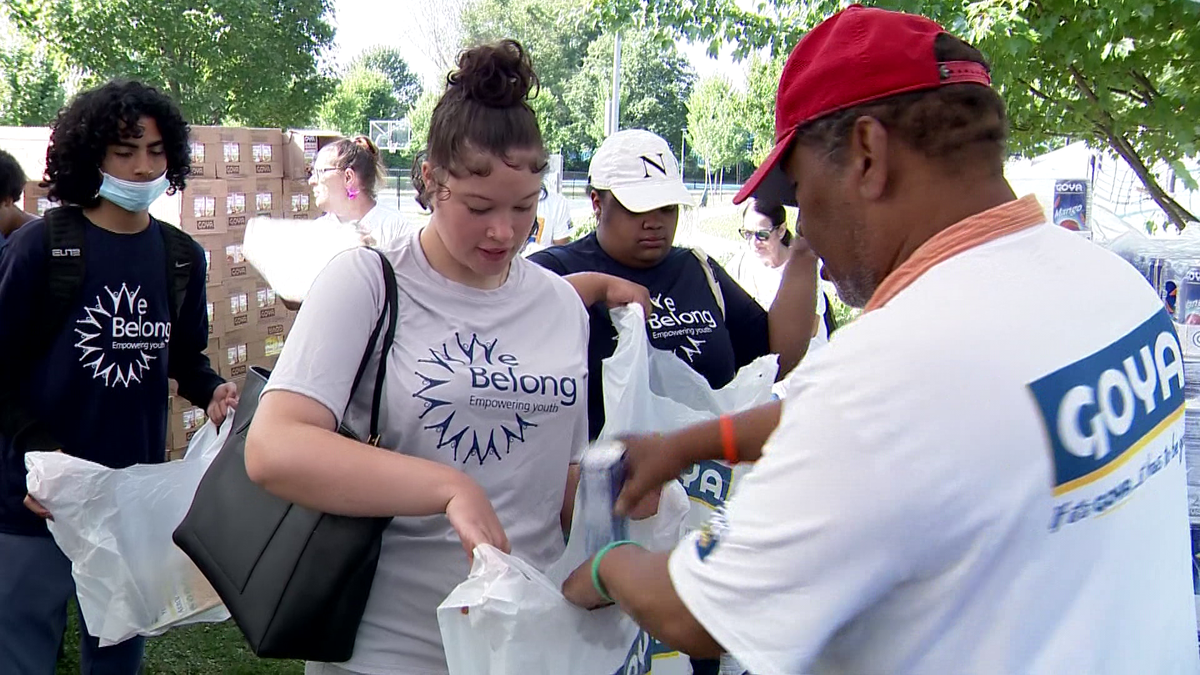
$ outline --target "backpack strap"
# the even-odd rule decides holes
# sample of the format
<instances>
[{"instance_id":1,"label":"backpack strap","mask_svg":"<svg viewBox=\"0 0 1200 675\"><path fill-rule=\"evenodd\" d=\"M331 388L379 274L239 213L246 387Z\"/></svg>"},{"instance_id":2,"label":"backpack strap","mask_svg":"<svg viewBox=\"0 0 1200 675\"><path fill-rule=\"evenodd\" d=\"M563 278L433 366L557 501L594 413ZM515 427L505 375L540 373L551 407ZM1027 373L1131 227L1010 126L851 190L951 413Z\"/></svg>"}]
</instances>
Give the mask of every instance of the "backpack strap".
<instances>
[{"instance_id":1,"label":"backpack strap","mask_svg":"<svg viewBox=\"0 0 1200 675\"><path fill-rule=\"evenodd\" d=\"M63 206L48 210L45 215L45 244L47 260L47 280L48 320L44 328L42 344L47 345L66 322L83 286L86 270L84 250L85 246L85 233L78 207Z\"/></svg>"},{"instance_id":2,"label":"backpack strap","mask_svg":"<svg viewBox=\"0 0 1200 675\"><path fill-rule=\"evenodd\" d=\"M194 245L194 241L190 236L179 229L166 223L160 223L159 228L163 238L166 252L167 275L170 285L171 294L169 300L171 320L173 324L179 317L186 295L192 272Z\"/></svg>"},{"instance_id":3,"label":"backpack strap","mask_svg":"<svg viewBox=\"0 0 1200 675\"><path fill-rule=\"evenodd\" d=\"M723 318L725 318L726 310L723 293L716 278L710 263L710 258L703 250L698 247L689 247L689 249L700 262L701 266L713 295Z\"/></svg>"}]
</instances>

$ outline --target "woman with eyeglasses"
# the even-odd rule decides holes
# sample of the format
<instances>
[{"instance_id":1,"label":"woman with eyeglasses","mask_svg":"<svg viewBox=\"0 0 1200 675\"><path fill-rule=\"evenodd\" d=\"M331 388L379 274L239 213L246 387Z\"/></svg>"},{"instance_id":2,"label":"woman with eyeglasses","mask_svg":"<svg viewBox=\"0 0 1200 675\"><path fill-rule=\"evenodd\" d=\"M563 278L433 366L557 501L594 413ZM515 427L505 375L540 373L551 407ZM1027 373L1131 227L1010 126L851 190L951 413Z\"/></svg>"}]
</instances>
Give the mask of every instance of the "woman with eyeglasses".
<instances>
[{"instance_id":1,"label":"woman with eyeglasses","mask_svg":"<svg viewBox=\"0 0 1200 675\"><path fill-rule=\"evenodd\" d=\"M385 173L378 148L365 135L351 139L343 138L326 145L317 153L309 178L317 208L326 212L319 220L335 225L355 228L365 244L385 249L415 230L398 211L377 202L377 187L382 183Z\"/></svg>"},{"instance_id":2,"label":"woman with eyeglasses","mask_svg":"<svg viewBox=\"0 0 1200 675\"><path fill-rule=\"evenodd\" d=\"M760 205L752 198L744 203L742 210L742 226L738 232L746 242L746 246L732 262L731 268L738 283L763 307L771 307L781 283L787 263L791 255L792 234L786 226L786 213L782 204L771 208L763 207L766 213L760 212ZM815 312L819 320L814 325L814 332L809 349L823 345L837 326L829 299L824 290L817 288Z\"/></svg>"}]
</instances>

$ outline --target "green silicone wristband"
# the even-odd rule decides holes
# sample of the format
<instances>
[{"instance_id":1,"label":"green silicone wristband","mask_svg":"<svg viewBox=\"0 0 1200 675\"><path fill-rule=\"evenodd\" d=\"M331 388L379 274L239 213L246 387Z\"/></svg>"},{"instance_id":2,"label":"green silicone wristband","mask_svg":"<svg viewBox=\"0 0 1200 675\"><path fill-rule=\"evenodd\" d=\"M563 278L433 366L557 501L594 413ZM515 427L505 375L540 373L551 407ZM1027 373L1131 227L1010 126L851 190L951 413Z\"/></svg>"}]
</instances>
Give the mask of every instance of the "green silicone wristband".
<instances>
[{"instance_id":1,"label":"green silicone wristband","mask_svg":"<svg viewBox=\"0 0 1200 675\"><path fill-rule=\"evenodd\" d=\"M629 540L620 540L608 544L599 551L593 559L591 570L592 581L595 589L601 596L605 600L610 603L615 603L615 600L609 595L600 578L599 573L600 564L604 556L612 550L621 546L628 545L641 546L636 542Z\"/></svg>"}]
</instances>

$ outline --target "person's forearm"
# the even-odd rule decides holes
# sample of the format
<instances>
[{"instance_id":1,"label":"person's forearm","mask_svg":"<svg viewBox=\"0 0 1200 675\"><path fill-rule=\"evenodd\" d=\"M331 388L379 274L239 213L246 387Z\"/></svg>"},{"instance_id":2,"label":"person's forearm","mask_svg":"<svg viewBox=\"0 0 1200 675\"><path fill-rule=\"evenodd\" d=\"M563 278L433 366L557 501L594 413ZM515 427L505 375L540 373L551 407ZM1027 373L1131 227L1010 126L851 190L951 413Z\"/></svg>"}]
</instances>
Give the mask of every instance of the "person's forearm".
<instances>
[{"instance_id":1,"label":"person's forearm","mask_svg":"<svg viewBox=\"0 0 1200 675\"><path fill-rule=\"evenodd\" d=\"M818 319L815 315L816 295L818 287L816 257L809 254L791 259L785 268L780 286L768 313L769 339L771 351L779 356L779 366L777 379L782 380L800 363L806 353Z\"/></svg>"},{"instance_id":2,"label":"person's forearm","mask_svg":"<svg viewBox=\"0 0 1200 675\"><path fill-rule=\"evenodd\" d=\"M586 308L605 300L606 290L606 275L593 272L580 272L561 277L573 286Z\"/></svg>"},{"instance_id":3,"label":"person's forearm","mask_svg":"<svg viewBox=\"0 0 1200 675\"><path fill-rule=\"evenodd\" d=\"M696 658L719 658L723 650L688 610L674 589L668 570L669 553L652 553L636 546L622 546L608 552L601 561L599 575L610 596L641 627L654 638L674 649Z\"/></svg>"},{"instance_id":4,"label":"person's forearm","mask_svg":"<svg viewBox=\"0 0 1200 675\"><path fill-rule=\"evenodd\" d=\"M735 442L739 462L755 462L761 457L763 445L778 425L782 405L780 401L771 402L730 416L733 425ZM692 463L710 460L720 460L725 458L719 420L712 420L688 427L670 434L667 442L670 447L678 447L688 454L687 459Z\"/></svg>"},{"instance_id":5,"label":"person's forearm","mask_svg":"<svg viewBox=\"0 0 1200 675\"><path fill-rule=\"evenodd\" d=\"M348 516L423 516L444 513L460 482L470 479L454 468L438 463L366 445L313 425L291 422L259 424L257 420L251 427L246 447L246 467L250 478L276 496L314 510Z\"/></svg>"}]
</instances>

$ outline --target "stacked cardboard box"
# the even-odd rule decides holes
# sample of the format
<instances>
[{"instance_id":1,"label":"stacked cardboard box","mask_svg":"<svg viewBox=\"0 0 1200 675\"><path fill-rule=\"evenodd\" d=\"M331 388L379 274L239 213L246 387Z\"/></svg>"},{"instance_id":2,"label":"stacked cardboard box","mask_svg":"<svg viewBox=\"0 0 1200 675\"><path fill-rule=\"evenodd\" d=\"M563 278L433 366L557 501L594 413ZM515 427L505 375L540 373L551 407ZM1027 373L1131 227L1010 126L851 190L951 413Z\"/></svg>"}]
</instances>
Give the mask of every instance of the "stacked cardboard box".
<instances>
[{"instance_id":1,"label":"stacked cardboard box","mask_svg":"<svg viewBox=\"0 0 1200 675\"><path fill-rule=\"evenodd\" d=\"M245 229L251 217L285 218L292 194L303 194L306 211L314 207L307 182L284 179L286 136L278 130L198 127L192 128L193 164L205 178L192 178L183 192L155 203L151 213L191 234L203 246L208 264L207 287L210 334L209 357L221 376L242 388L250 367L273 368L294 317L282 304L246 260L243 251ZM172 398L170 444L171 455L180 454L202 423L204 413L177 396Z\"/></svg>"},{"instance_id":2,"label":"stacked cardboard box","mask_svg":"<svg viewBox=\"0 0 1200 675\"><path fill-rule=\"evenodd\" d=\"M155 217L187 232L203 247L207 264L207 295L209 327L208 355L215 370L242 389L249 367L273 368L295 317L247 262L241 249L248 220L258 215L275 218L314 218L318 215L307 180L309 169L318 149L337 136L326 132L283 132L272 129L193 127L191 136L192 172L185 189L175 195L164 195L150 209ZM25 186L23 209L38 216L54 206L38 183L44 172L50 129L0 127L0 147L16 155L31 181ZM194 433L206 423L206 412L180 397L172 382L166 455L173 460L181 457Z\"/></svg>"}]
</instances>

